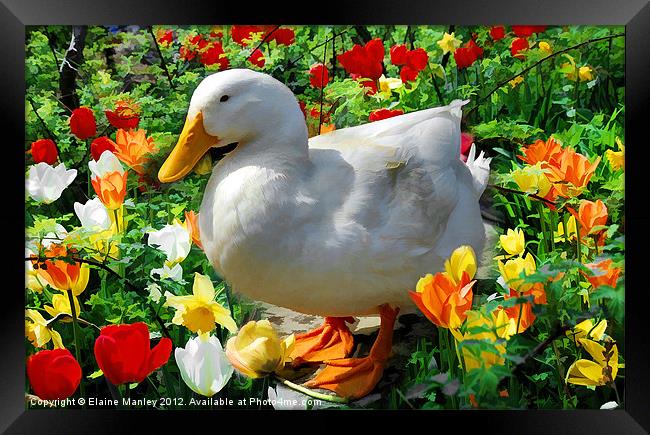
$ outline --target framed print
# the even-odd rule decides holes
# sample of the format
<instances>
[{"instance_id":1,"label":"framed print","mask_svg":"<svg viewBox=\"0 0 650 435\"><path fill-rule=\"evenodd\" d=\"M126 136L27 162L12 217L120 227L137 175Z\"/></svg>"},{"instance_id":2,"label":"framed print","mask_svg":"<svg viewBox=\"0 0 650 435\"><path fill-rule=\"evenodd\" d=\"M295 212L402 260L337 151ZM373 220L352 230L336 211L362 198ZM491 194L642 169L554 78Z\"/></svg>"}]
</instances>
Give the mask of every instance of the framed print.
<instances>
[{"instance_id":1,"label":"framed print","mask_svg":"<svg viewBox=\"0 0 650 435\"><path fill-rule=\"evenodd\" d=\"M310 428L318 418L443 418L492 432L644 433L650 426L644 403L648 385L644 312L647 300L641 284L647 217L643 204L642 135L648 69L645 42L650 8L641 0L615 8L607 4L547 2L542 5L459 2L452 5L321 5L326 11L316 19L299 6L236 12L204 1L186 7L167 1L96 5L3 1L6 130L12 137L7 163L6 226L10 240L7 273L16 281L5 309L6 393L3 426L9 433L136 430L150 421L236 419L246 430L280 416L295 428ZM14 230L13 210L23 210L24 233Z\"/></svg>"}]
</instances>

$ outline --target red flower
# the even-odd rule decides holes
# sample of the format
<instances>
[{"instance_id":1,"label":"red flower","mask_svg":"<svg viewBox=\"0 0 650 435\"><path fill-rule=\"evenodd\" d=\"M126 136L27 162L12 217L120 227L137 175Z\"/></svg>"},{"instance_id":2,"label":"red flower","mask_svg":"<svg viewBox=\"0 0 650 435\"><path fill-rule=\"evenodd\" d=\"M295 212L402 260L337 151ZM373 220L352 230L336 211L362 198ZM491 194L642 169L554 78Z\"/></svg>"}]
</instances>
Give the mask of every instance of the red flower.
<instances>
[{"instance_id":1,"label":"red flower","mask_svg":"<svg viewBox=\"0 0 650 435\"><path fill-rule=\"evenodd\" d=\"M403 82L405 82L414 81L417 77L419 73L420 72L412 68L407 65L406 65L401 68L400 73L400 77Z\"/></svg>"},{"instance_id":2,"label":"red flower","mask_svg":"<svg viewBox=\"0 0 650 435\"><path fill-rule=\"evenodd\" d=\"M58 157L58 151L55 143L50 139L39 139L31 144L31 151L32 157L35 163L45 162L50 165L52 165L57 161Z\"/></svg>"},{"instance_id":3,"label":"red flower","mask_svg":"<svg viewBox=\"0 0 650 435\"><path fill-rule=\"evenodd\" d=\"M242 46L246 46L247 42L243 41L251 38L252 34L257 33L262 33L261 37L264 38L265 34L273 29L276 26L272 26L240 25L233 25L231 28L231 35L234 41Z\"/></svg>"},{"instance_id":4,"label":"red flower","mask_svg":"<svg viewBox=\"0 0 650 435\"><path fill-rule=\"evenodd\" d=\"M454 58L456 62L458 69L466 68L470 66L479 58L483 56L483 49L476 44L474 40L470 40L469 42L462 47L457 48L454 53Z\"/></svg>"},{"instance_id":5,"label":"red flower","mask_svg":"<svg viewBox=\"0 0 650 435\"><path fill-rule=\"evenodd\" d=\"M183 60L188 61L192 60L196 56L197 52L192 49L185 46L181 46L179 50L180 58Z\"/></svg>"},{"instance_id":6,"label":"red flower","mask_svg":"<svg viewBox=\"0 0 650 435\"><path fill-rule=\"evenodd\" d=\"M307 115L306 110L306 103L303 101L298 101L300 109L301 110L305 118L306 118Z\"/></svg>"},{"instance_id":7,"label":"red flower","mask_svg":"<svg viewBox=\"0 0 650 435\"><path fill-rule=\"evenodd\" d=\"M91 154L94 160L98 161L101 155L104 151L108 151L115 152L116 144L112 140L105 136L101 136L103 137L99 137L92 142L90 148Z\"/></svg>"},{"instance_id":8,"label":"red flower","mask_svg":"<svg viewBox=\"0 0 650 435\"><path fill-rule=\"evenodd\" d=\"M224 52L223 47L221 42L214 42L212 46L200 54L199 60L203 65L208 66L219 62L220 70L227 69L229 65L229 61Z\"/></svg>"},{"instance_id":9,"label":"red flower","mask_svg":"<svg viewBox=\"0 0 650 435\"><path fill-rule=\"evenodd\" d=\"M476 58L477 59L483 56L483 52L484 50L476 44L474 40L472 38L466 45L466 47L470 49L473 54Z\"/></svg>"},{"instance_id":10,"label":"red flower","mask_svg":"<svg viewBox=\"0 0 650 435\"><path fill-rule=\"evenodd\" d=\"M474 138L472 134L465 132L461 132L461 148L460 146L461 159L466 163L471 146L474 141Z\"/></svg>"},{"instance_id":11,"label":"red flower","mask_svg":"<svg viewBox=\"0 0 650 435\"><path fill-rule=\"evenodd\" d=\"M160 29L157 33L157 40L159 44L166 47L166 46L170 45L173 41L173 31L171 30L166 30Z\"/></svg>"},{"instance_id":12,"label":"red flower","mask_svg":"<svg viewBox=\"0 0 650 435\"><path fill-rule=\"evenodd\" d=\"M491 27L490 32L489 31L491 38L495 41L497 41L504 38L505 36L505 27L503 26L495 26Z\"/></svg>"},{"instance_id":13,"label":"red flower","mask_svg":"<svg viewBox=\"0 0 650 435\"><path fill-rule=\"evenodd\" d=\"M365 77L375 81L383 74L383 67L384 47L381 39L377 38L370 41L363 46L355 44L351 50L345 52L338 56L338 60L348 74L355 74L361 77Z\"/></svg>"},{"instance_id":14,"label":"red flower","mask_svg":"<svg viewBox=\"0 0 650 435\"><path fill-rule=\"evenodd\" d=\"M120 101L116 102L114 111L106 111L104 112L110 124L115 128L129 130L127 129L137 128L139 121L139 106L130 101Z\"/></svg>"},{"instance_id":15,"label":"red flower","mask_svg":"<svg viewBox=\"0 0 650 435\"><path fill-rule=\"evenodd\" d=\"M96 135L96 123L93 111L87 107L80 107L73 111L69 120L70 129L74 135L83 140Z\"/></svg>"},{"instance_id":16,"label":"red flower","mask_svg":"<svg viewBox=\"0 0 650 435\"><path fill-rule=\"evenodd\" d=\"M264 55L260 49L256 49L249 57L249 61L254 65L255 65L261 68L265 65L265 60Z\"/></svg>"},{"instance_id":17,"label":"red flower","mask_svg":"<svg viewBox=\"0 0 650 435\"><path fill-rule=\"evenodd\" d=\"M540 26L522 25L513 25L512 28L514 34L519 37L526 37L530 36L534 33L540 33L545 31L546 27L545 25Z\"/></svg>"},{"instance_id":18,"label":"red flower","mask_svg":"<svg viewBox=\"0 0 650 435\"><path fill-rule=\"evenodd\" d=\"M529 44L526 38L515 38L511 44L511 53L513 57L523 60L525 56L519 52L529 49Z\"/></svg>"},{"instance_id":19,"label":"red flower","mask_svg":"<svg viewBox=\"0 0 650 435\"><path fill-rule=\"evenodd\" d=\"M411 50L406 54L406 65L419 72L425 68L427 64L428 60L428 56L426 52L422 47L417 49Z\"/></svg>"},{"instance_id":20,"label":"red flower","mask_svg":"<svg viewBox=\"0 0 650 435\"><path fill-rule=\"evenodd\" d=\"M310 75L309 79L312 86L319 89L325 87L329 81L329 75L328 70L322 63L318 63L311 66L309 73Z\"/></svg>"},{"instance_id":21,"label":"red flower","mask_svg":"<svg viewBox=\"0 0 650 435\"><path fill-rule=\"evenodd\" d=\"M161 338L159 343L151 350L149 332L146 323L139 322L133 324L111 325L102 328L94 346L94 353L99 367L110 382L115 385L137 382L141 382L156 369L167 363L172 349L172 341L167 338Z\"/></svg>"},{"instance_id":22,"label":"red flower","mask_svg":"<svg viewBox=\"0 0 650 435\"><path fill-rule=\"evenodd\" d=\"M391 109L381 108L383 109L378 109L371 112L369 116L369 121L371 122L389 118L400 115L404 113L401 109L397 109L389 110Z\"/></svg>"},{"instance_id":23,"label":"red flower","mask_svg":"<svg viewBox=\"0 0 650 435\"><path fill-rule=\"evenodd\" d=\"M278 45L285 45L287 46L293 44L295 41L295 33L293 29L287 28L281 28L274 31L269 39L269 41L275 40Z\"/></svg>"},{"instance_id":24,"label":"red flower","mask_svg":"<svg viewBox=\"0 0 650 435\"><path fill-rule=\"evenodd\" d=\"M400 44L394 46L390 48L390 55L391 63L398 66L406 64L406 57L408 50L405 44Z\"/></svg>"},{"instance_id":25,"label":"red flower","mask_svg":"<svg viewBox=\"0 0 650 435\"><path fill-rule=\"evenodd\" d=\"M55 349L53 350L43 350L29 357L27 361L27 372L30 383L35 394L40 398L46 400L65 399L73 395L77 388L80 382L82 373L80 365L77 361L67 349Z\"/></svg>"},{"instance_id":26,"label":"red flower","mask_svg":"<svg viewBox=\"0 0 650 435\"><path fill-rule=\"evenodd\" d=\"M320 112L319 108L312 108L309 114L312 118L320 120ZM322 119L323 123L329 123L331 119L330 118L330 113L328 112L323 112L323 116Z\"/></svg>"}]
</instances>

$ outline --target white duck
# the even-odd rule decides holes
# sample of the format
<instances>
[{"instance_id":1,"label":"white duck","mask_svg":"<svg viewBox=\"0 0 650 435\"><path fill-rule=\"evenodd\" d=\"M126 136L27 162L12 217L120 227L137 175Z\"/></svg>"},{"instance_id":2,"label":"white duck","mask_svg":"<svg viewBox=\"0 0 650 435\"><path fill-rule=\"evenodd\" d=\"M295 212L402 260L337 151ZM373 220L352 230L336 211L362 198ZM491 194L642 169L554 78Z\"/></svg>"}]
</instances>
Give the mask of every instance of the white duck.
<instances>
[{"instance_id":1,"label":"white duck","mask_svg":"<svg viewBox=\"0 0 650 435\"><path fill-rule=\"evenodd\" d=\"M472 153L466 165L459 159L461 107L467 102L454 101L450 105L416 112L308 138L306 125L295 96L285 85L266 74L243 69L233 69L207 76L194 92L180 139L158 173L161 182L172 182L185 176L211 147L236 146L213 169L199 213L200 236L205 253L219 274L237 291L250 297L304 313L327 317L323 327L299 337L294 356L297 361L326 361L329 366L307 385L328 388L348 397L360 397L368 393L380 378L391 348L393 323L400 308L410 310L414 306L408 294L421 275L442 270L444 261L458 245L469 245L481 253L485 237L478 200L487 183L490 161ZM368 357L344 359L352 350L352 338L342 317L381 314L382 322L379 336Z\"/></svg>"}]
</instances>

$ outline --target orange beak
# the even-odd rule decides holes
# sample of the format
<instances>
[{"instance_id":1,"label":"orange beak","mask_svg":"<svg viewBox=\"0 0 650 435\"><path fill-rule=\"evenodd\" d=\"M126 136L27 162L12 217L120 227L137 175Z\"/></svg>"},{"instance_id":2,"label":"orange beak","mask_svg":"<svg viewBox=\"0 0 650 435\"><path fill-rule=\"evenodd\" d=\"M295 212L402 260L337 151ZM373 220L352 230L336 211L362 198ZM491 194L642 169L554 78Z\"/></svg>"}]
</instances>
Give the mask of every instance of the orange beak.
<instances>
[{"instance_id":1,"label":"orange beak","mask_svg":"<svg viewBox=\"0 0 650 435\"><path fill-rule=\"evenodd\" d=\"M200 111L193 119L187 118L180 136L178 142L160 169L158 175L160 182L165 183L169 183L181 179L188 174L211 147L219 141L219 138L211 135L206 132L203 125L203 117Z\"/></svg>"}]
</instances>

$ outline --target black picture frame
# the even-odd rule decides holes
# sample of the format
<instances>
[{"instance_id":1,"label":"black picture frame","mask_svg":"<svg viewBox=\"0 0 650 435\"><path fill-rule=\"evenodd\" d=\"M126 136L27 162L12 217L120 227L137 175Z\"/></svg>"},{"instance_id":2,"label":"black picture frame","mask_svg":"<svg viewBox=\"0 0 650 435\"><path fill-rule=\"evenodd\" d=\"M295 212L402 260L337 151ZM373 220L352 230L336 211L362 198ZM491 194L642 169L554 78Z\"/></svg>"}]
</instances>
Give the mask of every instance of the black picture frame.
<instances>
[{"instance_id":1,"label":"black picture frame","mask_svg":"<svg viewBox=\"0 0 650 435\"><path fill-rule=\"evenodd\" d=\"M125 1L119 0L89 2L81 0L2 0L0 7L0 48L2 63L0 73L3 134L3 212L0 217L6 245L2 273L6 278L0 319L0 380L2 401L0 429L9 433L89 433L154 432L152 424L168 428L175 422L199 423L211 430L236 430L248 433L258 429L294 432L324 430L355 430L355 426L392 420L398 426L414 430L489 433L540 433L635 434L650 431L650 409L647 395L650 390L648 328L644 322L650 297L643 272L649 244L650 210L645 208L647 183L641 166L648 161L645 129L650 83L650 57L646 48L650 37L650 7L647 0L628 0L621 4L605 0L561 0L526 2L511 0L432 2L425 1L393 2L386 0L343 2L299 2L281 5L274 1L254 6L234 2L154 0ZM25 410L25 353L23 329L24 299L20 287L23 283L24 234L17 228L24 219L23 148L16 145L24 140L25 87L24 76L25 26L55 24L227 24L238 23L263 24L479 24L626 25L626 207L625 212L626 242L626 385L624 410L438 411L433 412L381 411L274 413L265 412L257 418L249 411L180 411L173 412L89 410ZM225 426L222 419L231 419L233 425ZM279 423L274 420L278 417L286 421Z\"/></svg>"}]
</instances>

